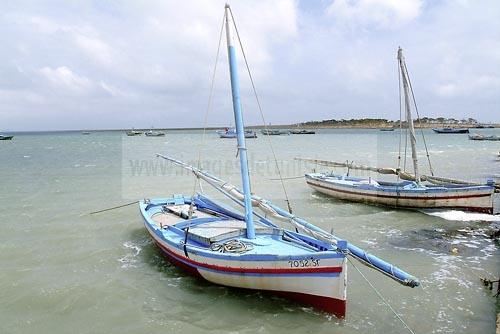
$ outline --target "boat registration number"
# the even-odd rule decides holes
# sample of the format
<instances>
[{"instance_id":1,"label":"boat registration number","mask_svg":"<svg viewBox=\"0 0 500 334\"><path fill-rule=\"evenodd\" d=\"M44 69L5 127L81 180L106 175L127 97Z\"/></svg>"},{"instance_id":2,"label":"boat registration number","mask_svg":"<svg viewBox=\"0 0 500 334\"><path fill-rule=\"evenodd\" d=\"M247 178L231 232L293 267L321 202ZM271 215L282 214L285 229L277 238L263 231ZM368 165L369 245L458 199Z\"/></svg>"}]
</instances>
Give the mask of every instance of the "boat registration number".
<instances>
[{"instance_id":1,"label":"boat registration number","mask_svg":"<svg viewBox=\"0 0 500 334\"><path fill-rule=\"evenodd\" d=\"M290 266L290 267L294 268L301 267L316 267L320 265L320 260L318 259L310 258L312 259L294 260L289 260L288 262Z\"/></svg>"}]
</instances>

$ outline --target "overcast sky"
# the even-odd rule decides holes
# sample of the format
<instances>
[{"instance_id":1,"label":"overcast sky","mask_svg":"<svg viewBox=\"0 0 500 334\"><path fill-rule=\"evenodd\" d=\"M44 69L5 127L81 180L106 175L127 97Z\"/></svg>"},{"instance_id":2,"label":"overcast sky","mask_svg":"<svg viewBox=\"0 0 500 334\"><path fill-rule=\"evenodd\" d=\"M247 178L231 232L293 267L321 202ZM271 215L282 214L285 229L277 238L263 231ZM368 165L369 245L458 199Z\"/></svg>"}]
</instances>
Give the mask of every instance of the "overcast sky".
<instances>
[{"instance_id":1,"label":"overcast sky","mask_svg":"<svg viewBox=\"0 0 500 334\"><path fill-rule=\"evenodd\" d=\"M406 0L238 1L231 4L253 73L267 121L277 125L312 120L368 117L399 119L398 84L396 54L398 46L403 47L421 116L435 117L476 118L484 122L500 122L500 1L452 0ZM203 123L225 1L71 1L17 1L0 2L0 130L40 130L149 127L201 127ZM215 85L214 105L208 116L210 126L225 126L232 122L226 49L222 49ZM246 124L262 124L242 65L241 68L243 105Z\"/></svg>"}]
</instances>

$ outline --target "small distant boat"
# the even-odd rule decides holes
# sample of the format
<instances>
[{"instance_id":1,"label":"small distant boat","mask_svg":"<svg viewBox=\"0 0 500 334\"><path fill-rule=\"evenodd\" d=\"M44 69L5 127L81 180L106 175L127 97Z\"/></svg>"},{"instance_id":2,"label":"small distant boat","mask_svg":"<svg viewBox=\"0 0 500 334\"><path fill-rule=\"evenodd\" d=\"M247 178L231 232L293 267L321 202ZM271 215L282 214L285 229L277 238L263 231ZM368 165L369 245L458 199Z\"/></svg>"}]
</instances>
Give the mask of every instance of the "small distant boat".
<instances>
[{"instance_id":1,"label":"small distant boat","mask_svg":"<svg viewBox=\"0 0 500 334\"><path fill-rule=\"evenodd\" d=\"M145 135L149 137L158 137L165 136L165 133L160 131L148 130L150 131L145 132Z\"/></svg>"},{"instance_id":2,"label":"small distant boat","mask_svg":"<svg viewBox=\"0 0 500 334\"><path fill-rule=\"evenodd\" d=\"M135 136L142 135L143 132L132 129L133 130L130 130L126 132L127 136Z\"/></svg>"},{"instance_id":3,"label":"small distant boat","mask_svg":"<svg viewBox=\"0 0 500 334\"><path fill-rule=\"evenodd\" d=\"M291 131L291 134L315 134L316 132L314 130L300 129L296 129Z\"/></svg>"},{"instance_id":4,"label":"small distant boat","mask_svg":"<svg viewBox=\"0 0 500 334\"><path fill-rule=\"evenodd\" d=\"M261 132L264 135L290 135L291 132L288 130L270 129L262 129Z\"/></svg>"},{"instance_id":5,"label":"small distant boat","mask_svg":"<svg viewBox=\"0 0 500 334\"><path fill-rule=\"evenodd\" d=\"M235 128L230 128L232 129L227 128L225 129L216 131L220 138L237 138L237 132ZM255 131L249 130L245 130L244 133L245 138L257 138L257 135Z\"/></svg>"},{"instance_id":6,"label":"small distant boat","mask_svg":"<svg viewBox=\"0 0 500 334\"><path fill-rule=\"evenodd\" d=\"M14 136L10 135L4 135L0 134L0 140L12 140Z\"/></svg>"},{"instance_id":7,"label":"small distant boat","mask_svg":"<svg viewBox=\"0 0 500 334\"><path fill-rule=\"evenodd\" d=\"M469 139L471 140L488 141L500 141L500 136L494 135L484 136L486 135L478 134L477 133L475 134L469 135Z\"/></svg>"},{"instance_id":8,"label":"small distant boat","mask_svg":"<svg viewBox=\"0 0 500 334\"><path fill-rule=\"evenodd\" d=\"M394 128L382 128L378 130L386 132L387 130L387 132L390 131L394 131Z\"/></svg>"},{"instance_id":9,"label":"small distant boat","mask_svg":"<svg viewBox=\"0 0 500 334\"><path fill-rule=\"evenodd\" d=\"M90 135L91 133L92 132L86 131L82 131L82 135Z\"/></svg>"},{"instance_id":10,"label":"small distant boat","mask_svg":"<svg viewBox=\"0 0 500 334\"><path fill-rule=\"evenodd\" d=\"M442 134L460 134L469 133L469 129L459 128L433 128L432 130L437 133Z\"/></svg>"}]
</instances>

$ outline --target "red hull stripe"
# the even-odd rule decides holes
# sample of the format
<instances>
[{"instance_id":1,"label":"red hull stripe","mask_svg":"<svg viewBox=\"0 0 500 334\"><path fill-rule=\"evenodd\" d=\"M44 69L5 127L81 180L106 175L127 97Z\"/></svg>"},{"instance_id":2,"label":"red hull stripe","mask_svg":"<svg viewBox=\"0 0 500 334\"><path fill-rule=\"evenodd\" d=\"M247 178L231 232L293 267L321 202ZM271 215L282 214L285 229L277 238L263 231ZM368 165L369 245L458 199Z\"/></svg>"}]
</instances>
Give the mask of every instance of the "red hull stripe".
<instances>
[{"instance_id":1,"label":"red hull stripe","mask_svg":"<svg viewBox=\"0 0 500 334\"><path fill-rule=\"evenodd\" d=\"M344 193L359 195L375 197L391 198L396 199L406 199L419 200L452 199L472 198L479 197L490 197L491 193L483 194L463 195L451 196L427 197L413 196L398 196L378 194L373 194L356 192L354 191L342 190L321 185L307 181L306 181L309 185L333 191Z\"/></svg>"},{"instance_id":2,"label":"red hull stripe","mask_svg":"<svg viewBox=\"0 0 500 334\"><path fill-rule=\"evenodd\" d=\"M290 268L252 268L230 267L209 264L195 261L186 257L180 256L174 253L162 245L158 241L157 244L161 249L169 255L177 260L197 267L220 271L224 272L239 273L275 274L296 274L319 273L338 273L342 272L342 267L326 267Z\"/></svg>"}]
</instances>

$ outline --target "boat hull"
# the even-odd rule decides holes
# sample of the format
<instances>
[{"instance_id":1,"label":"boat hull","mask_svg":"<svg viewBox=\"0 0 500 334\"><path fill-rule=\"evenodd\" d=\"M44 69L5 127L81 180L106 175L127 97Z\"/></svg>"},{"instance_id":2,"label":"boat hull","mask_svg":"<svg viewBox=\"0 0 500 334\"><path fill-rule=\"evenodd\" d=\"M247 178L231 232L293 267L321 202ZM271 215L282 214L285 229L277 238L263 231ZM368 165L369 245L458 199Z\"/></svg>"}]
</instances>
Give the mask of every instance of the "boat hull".
<instances>
[{"instance_id":1,"label":"boat hull","mask_svg":"<svg viewBox=\"0 0 500 334\"><path fill-rule=\"evenodd\" d=\"M469 133L469 129L448 128L444 128L440 129L436 128L431 129L436 133L443 134L460 134Z\"/></svg>"},{"instance_id":2,"label":"boat hull","mask_svg":"<svg viewBox=\"0 0 500 334\"><path fill-rule=\"evenodd\" d=\"M229 139L233 138L237 138L237 135L232 133L221 133L219 134L220 138L225 138ZM245 138L257 138L257 137L256 133L245 133Z\"/></svg>"},{"instance_id":3,"label":"boat hull","mask_svg":"<svg viewBox=\"0 0 500 334\"><path fill-rule=\"evenodd\" d=\"M177 243L175 235L170 236L168 230L156 228L144 207L141 208L146 229L155 243L170 262L192 275L202 278L215 284L231 287L256 290L269 292L296 301L307 304L319 310L333 314L338 317L344 317L346 312L346 258L344 254L333 251L324 251L317 253L299 254L277 255L272 253L243 256L231 256L221 253L190 246L189 241L185 248L181 237ZM317 266L310 266L313 257L319 261ZM257 244L262 243L261 239L257 238ZM310 265L305 265L307 260Z\"/></svg>"},{"instance_id":4,"label":"boat hull","mask_svg":"<svg viewBox=\"0 0 500 334\"><path fill-rule=\"evenodd\" d=\"M355 183L352 185L347 183L342 180L341 176L329 177L324 177L324 174L317 173L313 174L306 174L306 181L309 186L315 190L338 199L402 208L417 209L453 209L493 214L493 187L487 186L455 187L450 188L440 187L430 187L426 190L412 189L404 189L403 186L398 189L394 187L390 188L379 187L368 184Z\"/></svg>"}]
</instances>

